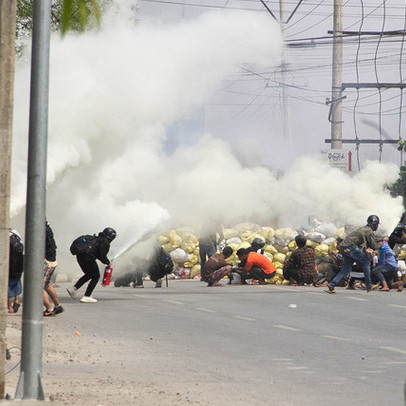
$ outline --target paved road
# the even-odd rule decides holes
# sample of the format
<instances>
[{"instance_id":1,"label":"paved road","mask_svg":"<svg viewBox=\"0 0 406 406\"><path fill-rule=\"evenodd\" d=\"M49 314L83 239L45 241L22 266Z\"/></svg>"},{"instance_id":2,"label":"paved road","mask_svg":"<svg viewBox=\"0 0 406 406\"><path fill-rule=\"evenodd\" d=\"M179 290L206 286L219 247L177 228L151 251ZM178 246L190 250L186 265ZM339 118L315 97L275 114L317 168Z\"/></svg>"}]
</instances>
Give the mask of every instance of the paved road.
<instances>
[{"instance_id":1,"label":"paved road","mask_svg":"<svg viewBox=\"0 0 406 406\"><path fill-rule=\"evenodd\" d=\"M404 385L406 374L406 292L371 292L337 289L337 295L329 295L320 288L279 286L245 286L233 285L220 288L208 288L200 281L169 281L169 288L155 289L151 283L146 283L145 289L98 287L94 295L100 300L96 305L73 302L66 294L67 284L61 284L57 290L66 309L64 314L54 320L67 328L102 337L106 343L106 351L114 351L114 345L127 346L128 359L122 359L106 367L112 373L119 368L136 379L139 374L148 379L165 382L166 387L185 387L193 400L199 399L211 405L326 405L381 405L385 403L393 405L404 405Z\"/></svg>"}]
</instances>

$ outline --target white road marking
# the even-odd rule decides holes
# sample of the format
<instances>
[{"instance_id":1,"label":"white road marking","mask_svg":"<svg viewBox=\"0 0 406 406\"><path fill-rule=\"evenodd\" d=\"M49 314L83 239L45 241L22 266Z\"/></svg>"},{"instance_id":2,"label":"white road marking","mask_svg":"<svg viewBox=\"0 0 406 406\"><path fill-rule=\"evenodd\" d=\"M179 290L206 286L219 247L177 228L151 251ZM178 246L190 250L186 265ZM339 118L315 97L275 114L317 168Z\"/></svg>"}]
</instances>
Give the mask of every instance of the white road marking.
<instances>
[{"instance_id":1,"label":"white road marking","mask_svg":"<svg viewBox=\"0 0 406 406\"><path fill-rule=\"evenodd\" d=\"M401 349L394 347L384 347L383 346L379 347L379 348L389 351L398 353L402 354L406 354L406 350Z\"/></svg>"},{"instance_id":2,"label":"white road marking","mask_svg":"<svg viewBox=\"0 0 406 406\"><path fill-rule=\"evenodd\" d=\"M273 325L273 327L274 327L287 330L294 331L303 331L300 329L284 325Z\"/></svg>"},{"instance_id":3,"label":"white road marking","mask_svg":"<svg viewBox=\"0 0 406 406\"><path fill-rule=\"evenodd\" d=\"M211 309L201 308L195 308L198 310L211 313L215 313L216 311Z\"/></svg>"},{"instance_id":4,"label":"white road marking","mask_svg":"<svg viewBox=\"0 0 406 406\"><path fill-rule=\"evenodd\" d=\"M256 321L257 319L247 317L241 316L235 315L237 316L233 316L237 319L248 321Z\"/></svg>"},{"instance_id":5,"label":"white road marking","mask_svg":"<svg viewBox=\"0 0 406 406\"><path fill-rule=\"evenodd\" d=\"M336 340L343 341L352 341L352 339L345 338L334 336L326 335L324 335L320 337Z\"/></svg>"},{"instance_id":6,"label":"white road marking","mask_svg":"<svg viewBox=\"0 0 406 406\"><path fill-rule=\"evenodd\" d=\"M166 302L179 305L183 304L183 302L172 300L166 300Z\"/></svg>"},{"instance_id":7,"label":"white road marking","mask_svg":"<svg viewBox=\"0 0 406 406\"><path fill-rule=\"evenodd\" d=\"M390 304L389 305L389 306L399 308L406 309L406 306L404 305Z\"/></svg>"},{"instance_id":8,"label":"white road marking","mask_svg":"<svg viewBox=\"0 0 406 406\"><path fill-rule=\"evenodd\" d=\"M308 367L302 366L291 366L293 367L288 367L285 369L294 370L303 370L308 369Z\"/></svg>"}]
</instances>

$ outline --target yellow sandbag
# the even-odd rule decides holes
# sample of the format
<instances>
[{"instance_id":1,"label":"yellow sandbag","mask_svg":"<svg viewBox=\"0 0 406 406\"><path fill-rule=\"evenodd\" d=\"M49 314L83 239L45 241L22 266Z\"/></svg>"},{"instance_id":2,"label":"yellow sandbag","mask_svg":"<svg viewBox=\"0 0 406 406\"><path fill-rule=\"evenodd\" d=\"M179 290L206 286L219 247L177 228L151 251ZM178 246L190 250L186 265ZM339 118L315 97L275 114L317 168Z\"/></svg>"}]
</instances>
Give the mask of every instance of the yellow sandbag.
<instances>
[{"instance_id":1,"label":"yellow sandbag","mask_svg":"<svg viewBox=\"0 0 406 406\"><path fill-rule=\"evenodd\" d=\"M252 243L253 240L257 238L258 239L259 239L265 243L266 242L264 237L261 234L257 233L253 232L255 233L251 233L250 237L250 241L248 242Z\"/></svg>"},{"instance_id":2,"label":"yellow sandbag","mask_svg":"<svg viewBox=\"0 0 406 406\"><path fill-rule=\"evenodd\" d=\"M338 251L337 247L337 243L338 242L334 241L329 245L329 254L332 254L337 252Z\"/></svg>"},{"instance_id":3,"label":"yellow sandbag","mask_svg":"<svg viewBox=\"0 0 406 406\"><path fill-rule=\"evenodd\" d=\"M343 227L341 228L339 228L335 234L335 238L337 239L338 238L344 239L345 237L345 228Z\"/></svg>"},{"instance_id":4,"label":"yellow sandbag","mask_svg":"<svg viewBox=\"0 0 406 406\"><path fill-rule=\"evenodd\" d=\"M198 243L196 242L194 243L190 241L182 241L180 248L181 248L187 252L191 253L194 252L198 245Z\"/></svg>"},{"instance_id":5,"label":"yellow sandbag","mask_svg":"<svg viewBox=\"0 0 406 406\"><path fill-rule=\"evenodd\" d=\"M397 258L398 260L402 260L406 259L406 250L401 250Z\"/></svg>"},{"instance_id":6,"label":"yellow sandbag","mask_svg":"<svg viewBox=\"0 0 406 406\"><path fill-rule=\"evenodd\" d=\"M315 257L323 257L328 255L329 251L329 246L326 244L320 244L316 246L314 250L315 252Z\"/></svg>"},{"instance_id":7,"label":"yellow sandbag","mask_svg":"<svg viewBox=\"0 0 406 406\"><path fill-rule=\"evenodd\" d=\"M240 245L239 243L237 250L241 248L244 248L245 249L250 247L251 246L249 242L247 241L243 241Z\"/></svg>"},{"instance_id":8,"label":"yellow sandbag","mask_svg":"<svg viewBox=\"0 0 406 406\"><path fill-rule=\"evenodd\" d=\"M161 245L161 246L168 243L169 241L169 239L167 235L160 235L158 238Z\"/></svg>"},{"instance_id":9,"label":"yellow sandbag","mask_svg":"<svg viewBox=\"0 0 406 406\"><path fill-rule=\"evenodd\" d=\"M276 274L279 275L283 277L283 269L281 268L277 268L276 270Z\"/></svg>"},{"instance_id":10,"label":"yellow sandbag","mask_svg":"<svg viewBox=\"0 0 406 406\"><path fill-rule=\"evenodd\" d=\"M171 231L168 236L169 240L169 243L174 249L180 247L182 240L181 236L174 231Z\"/></svg>"},{"instance_id":11,"label":"yellow sandbag","mask_svg":"<svg viewBox=\"0 0 406 406\"><path fill-rule=\"evenodd\" d=\"M175 247L174 247L169 243L165 243L167 244L163 244L162 247L163 249L169 253L175 249Z\"/></svg>"},{"instance_id":12,"label":"yellow sandbag","mask_svg":"<svg viewBox=\"0 0 406 406\"><path fill-rule=\"evenodd\" d=\"M266 279L266 282L272 284L280 285L283 284L284 278L280 275L278 274L273 277L274 278L268 279Z\"/></svg>"},{"instance_id":13,"label":"yellow sandbag","mask_svg":"<svg viewBox=\"0 0 406 406\"><path fill-rule=\"evenodd\" d=\"M306 242L306 245L311 247L315 249L315 248L320 244L314 241L312 241L308 239Z\"/></svg>"},{"instance_id":14,"label":"yellow sandbag","mask_svg":"<svg viewBox=\"0 0 406 406\"><path fill-rule=\"evenodd\" d=\"M201 269L200 265L197 264L195 265L191 268L190 274L190 278L193 278L201 273Z\"/></svg>"},{"instance_id":15,"label":"yellow sandbag","mask_svg":"<svg viewBox=\"0 0 406 406\"><path fill-rule=\"evenodd\" d=\"M278 253L274 255L274 262L278 262L282 264L284 263L286 256L286 255L282 253Z\"/></svg>"},{"instance_id":16,"label":"yellow sandbag","mask_svg":"<svg viewBox=\"0 0 406 406\"><path fill-rule=\"evenodd\" d=\"M223 229L223 233L225 240L231 239L229 238L239 237L239 232L237 230L230 228L225 228Z\"/></svg>"},{"instance_id":17,"label":"yellow sandbag","mask_svg":"<svg viewBox=\"0 0 406 406\"><path fill-rule=\"evenodd\" d=\"M274 265L277 271L279 269L283 270L283 264L279 262L273 262Z\"/></svg>"},{"instance_id":18,"label":"yellow sandbag","mask_svg":"<svg viewBox=\"0 0 406 406\"><path fill-rule=\"evenodd\" d=\"M273 245L269 244L264 246L264 251L273 255L277 254L278 252L278 251Z\"/></svg>"},{"instance_id":19,"label":"yellow sandbag","mask_svg":"<svg viewBox=\"0 0 406 406\"><path fill-rule=\"evenodd\" d=\"M271 240L274 237L275 231L272 227L261 227L261 229L257 232L260 234L267 240Z\"/></svg>"},{"instance_id":20,"label":"yellow sandbag","mask_svg":"<svg viewBox=\"0 0 406 406\"><path fill-rule=\"evenodd\" d=\"M245 222L247 223L242 223L238 224L233 227L235 229L240 233L247 230L257 232L260 228L260 226L254 223L249 223Z\"/></svg>"},{"instance_id":21,"label":"yellow sandbag","mask_svg":"<svg viewBox=\"0 0 406 406\"><path fill-rule=\"evenodd\" d=\"M248 242L250 244L253 238L252 237L253 233L249 230L246 230L240 233L240 237L243 242Z\"/></svg>"},{"instance_id":22,"label":"yellow sandbag","mask_svg":"<svg viewBox=\"0 0 406 406\"><path fill-rule=\"evenodd\" d=\"M282 228L275 230L274 236L276 241L278 245L284 246L288 246L287 245L292 238L292 236L293 232L291 228L285 227L286 228Z\"/></svg>"},{"instance_id":23,"label":"yellow sandbag","mask_svg":"<svg viewBox=\"0 0 406 406\"><path fill-rule=\"evenodd\" d=\"M264 254L272 263L273 261L273 255L268 252L265 251Z\"/></svg>"},{"instance_id":24,"label":"yellow sandbag","mask_svg":"<svg viewBox=\"0 0 406 406\"><path fill-rule=\"evenodd\" d=\"M297 245L295 241L296 240L293 240L289 242L288 245L288 249L291 251L293 251L297 249Z\"/></svg>"},{"instance_id":25,"label":"yellow sandbag","mask_svg":"<svg viewBox=\"0 0 406 406\"><path fill-rule=\"evenodd\" d=\"M282 253L286 255L289 251L290 253L288 246L287 248L287 244L286 246L282 246L275 243L274 246L280 254L281 253Z\"/></svg>"},{"instance_id":26,"label":"yellow sandbag","mask_svg":"<svg viewBox=\"0 0 406 406\"><path fill-rule=\"evenodd\" d=\"M184 267L190 268L197 264L199 260L199 258L193 253L189 255L189 257L188 261L184 262Z\"/></svg>"}]
</instances>

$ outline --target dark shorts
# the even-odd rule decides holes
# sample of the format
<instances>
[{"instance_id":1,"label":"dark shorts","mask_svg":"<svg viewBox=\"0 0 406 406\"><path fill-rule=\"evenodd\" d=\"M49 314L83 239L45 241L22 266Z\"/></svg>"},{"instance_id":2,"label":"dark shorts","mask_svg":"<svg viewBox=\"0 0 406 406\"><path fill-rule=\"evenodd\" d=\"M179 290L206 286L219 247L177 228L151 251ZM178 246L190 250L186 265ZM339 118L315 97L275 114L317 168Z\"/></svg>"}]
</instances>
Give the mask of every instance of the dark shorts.
<instances>
[{"instance_id":1,"label":"dark shorts","mask_svg":"<svg viewBox=\"0 0 406 406\"><path fill-rule=\"evenodd\" d=\"M8 297L11 298L21 294L22 292L22 286L21 279L16 279L18 280L9 280L8 287Z\"/></svg>"}]
</instances>

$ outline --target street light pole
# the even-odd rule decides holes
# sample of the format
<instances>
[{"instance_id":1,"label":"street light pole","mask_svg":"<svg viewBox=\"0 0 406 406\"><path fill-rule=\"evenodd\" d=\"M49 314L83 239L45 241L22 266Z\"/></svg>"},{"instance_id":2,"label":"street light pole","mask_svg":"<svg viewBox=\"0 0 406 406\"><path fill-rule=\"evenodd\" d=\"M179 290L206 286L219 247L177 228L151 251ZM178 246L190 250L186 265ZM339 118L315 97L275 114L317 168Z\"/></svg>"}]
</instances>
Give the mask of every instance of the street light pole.
<instances>
[{"instance_id":1,"label":"street light pole","mask_svg":"<svg viewBox=\"0 0 406 406\"><path fill-rule=\"evenodd\" d=\"M50 0L34 0L31 70L31 84L29 130L28 169L26 219L24 290L24 296L22 340L21 373L15 398L44 400L44 394L41 381L42 367L43 309L43 272L45 249L46 177L47 153L48 118L49 72L50 26L51 4Z\"/></svg>"}]
</instances>

